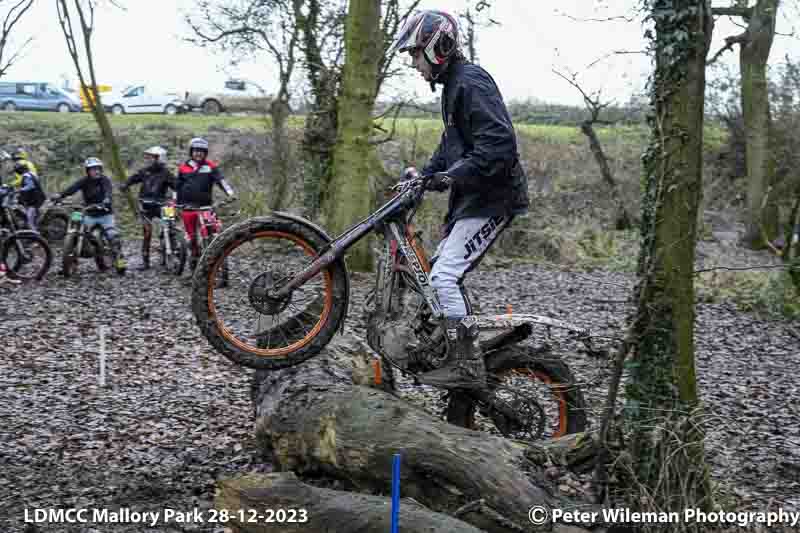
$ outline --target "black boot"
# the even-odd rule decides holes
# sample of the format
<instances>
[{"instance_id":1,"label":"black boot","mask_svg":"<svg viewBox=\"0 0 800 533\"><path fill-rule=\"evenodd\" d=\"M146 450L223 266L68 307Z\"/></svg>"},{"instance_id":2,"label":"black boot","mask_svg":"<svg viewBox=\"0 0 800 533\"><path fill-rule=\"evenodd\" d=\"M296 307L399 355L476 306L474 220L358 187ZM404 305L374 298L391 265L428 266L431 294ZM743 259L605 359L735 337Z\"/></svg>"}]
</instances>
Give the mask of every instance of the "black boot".
<instances>
[{"instance_id":1,"label":"black boot","mask_svg":"<svg viewBox=\"0 0 800 533\"><path fill-rule=\"evenodd\" d=\"M143 253L142 256L142 261L141 265L136 268L141 271L142 271L150 269L150 258L149 253Z\"/></svg>"},{"instance_id":2,"label":"black boot","mask_svg":"<svg viewBox=\"0 0 800 533\"><path fill-rule=\"evenodd\" d=\"M142 243L141 254L142 252L142 264L136 269L142 271L150 269L150 259L149 255L150 251L151 235L149 227L145 229L144 236Z\"/></svg>"},{"instance_id":3,"label":"black boot","mask_svg":"<svg viewBox=\"0 0 800 533\"><path fill-rule=\"evenodd\" d=\"M448 358L445 364L440 368L423 374L418 377L419 382L423 384L448 389L460 388L467 389L481 389L486 387L486 372L485 365L479 345L479 327L474 317L467 317L463 319L446 319L444 324L448 340Z\"/></svg>"}]
</instances>

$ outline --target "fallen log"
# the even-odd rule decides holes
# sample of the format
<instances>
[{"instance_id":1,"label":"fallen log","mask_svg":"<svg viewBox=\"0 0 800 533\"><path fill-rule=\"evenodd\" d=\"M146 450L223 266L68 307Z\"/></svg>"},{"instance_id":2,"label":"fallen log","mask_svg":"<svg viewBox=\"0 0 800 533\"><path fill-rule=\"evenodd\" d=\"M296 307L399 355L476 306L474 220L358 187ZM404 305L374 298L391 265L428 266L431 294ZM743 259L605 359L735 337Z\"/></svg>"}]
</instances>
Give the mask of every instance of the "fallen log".
<instances>
[{"instance_id":1,"label":"fallen log","mask_svg":"<svg viewBox=\"0 0 800 533\"><path fill-rule=\"evenodd\" d=\"M286 532L323 533L385 533L391 530L391 500L383 497L315 487L302 482L292 473L255 474L219 481L214 507L220 512L224 510L233 518L226 525L241 533L282 533ZM441 513L434 512L414 500L406 498L400 500L398 517L399 529L405 533L480 533L481 530L465 522ZM268 509L275 512L264 513Z\"/></svg>"},{"instance_id":2,"label":"fallen log","mask_svg":"<svg viewBox=\"0 0 800 533\"><path fill-rule=\"evenodd\" d=\"M558 438L544 440L540 442L532 443L525 452L526 457L538 465L543 466L548 462L558 466L563 466L576 473L584 473L592 470L596 464L598 456L598 449L597 444L590 433L583 432L566 435Z\"/></svg>"},{"instance_id":3,"label":"fallen log","mask_svg":"<svg viewBox=\"0 0 800 533\"><path fill-rule=\"evenodd\" d=\"M537 531L528 519L528 510L533 506L575 508L582 504L563 498L544 475L543 469L526 458L527 444L448 424L403 399L375 388L354 384L353 370L367 367L357 349L332 342L324 352L300 365L273 372L258 371L254 374L253 397L255 404L257 438L263 450L270 455L278 469L305 475L326 475L347 481L354 490L387 494L391 485L392 459L395 453L402 454L401 495L418 500L435 512L450 513L480 499L485 504L463 512L462 520L490 532Z\"/></svg>"}]
</instances>

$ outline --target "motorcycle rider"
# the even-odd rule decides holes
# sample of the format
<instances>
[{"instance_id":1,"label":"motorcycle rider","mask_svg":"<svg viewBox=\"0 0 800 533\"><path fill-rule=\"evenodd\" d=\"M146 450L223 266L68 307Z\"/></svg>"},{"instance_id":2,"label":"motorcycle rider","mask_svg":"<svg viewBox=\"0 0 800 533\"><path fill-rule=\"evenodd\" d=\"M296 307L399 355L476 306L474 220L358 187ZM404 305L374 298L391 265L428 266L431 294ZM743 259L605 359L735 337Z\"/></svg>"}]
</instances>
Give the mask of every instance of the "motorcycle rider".
<instances>
[{"instance_id":1,"label":"motorcycle rider","mask_svg":"<svg viewBox=\"0 0 800 533\"><path fill-rule=\"evenodd\" d=\"M22 180L19 189L19 203L24 207L27 222L30 229L38 232L37 223L39 216L39 209L46 199L46 195L37 176L29 170L29 166L25 164L20 159L15 162L14 170L17 175L21 176Z\"/></svg>"},{"instance_id":2,"label":"motorcycle rider","mask_svg":"<svg viewBox=\"0 0 800 533\"><path fill-rule=\"evenodd\" d=\"M177 203L184 206L181 214L183 223L189 240L192 244L190 266L190 272L196 268L200 253L194 233L199 230L201 221L200 217L205 214L200 211L195 211L190 208L212 205L213 201L213 188L216 183L232 201L236 199L235 192L226 180L216 161L208 160L209 148L208 141L200 137L191 139L189 147L189 159L179 166L176 182Z\"/></svg>"},{"instance_id":3,"label":"motorcycle rider","mask_svg":"<svg viewBox=\"0 0 800 533\"><path fill-rule=\"evenodd\" d=\"M16 170L18 164L24 165L26 169L38 177L38 171L34 163L29 160L29 156L26 150L22 147L18 147L12 152L11 157L14 163L15 171L15 176L10 185L18 190L22 186L23 178L22 174Z\"/></svg>"},{"instance_id":4,"label":"motorcycle rider","mask_svg":"<svg viewBox=\"0 0 800 533\"><path fill-rule=\"evenodd\" d=\"M476 267L489 248L514 217L527 211L529 204L526 176L520 164L515 131L500 92L492 77L480 66L469 63L461 50L459 29L455 18L444 11L424 10L412 14L400 29L389 51L390 57L395 51L408 52L416 69L435 91L437 83L442 85L442 116L445 128L437 148L423 169L407 168L404 177L408 179L421 175L428 177L426 189L442 192L450 188L448 211L445 217L444 235L432 259L431 281L445 313L444 329L451 346L445 366L419 376L420 383L445 388L482 388L486 386L486 370L478 342L478 328L475 318L468 316L460 285L465 275Z\"/></svg>"},{"instance_id":5,"label":"motorcycle rider","mask_svg":"<svg viewBox=\"0 0 800 533\"><path fill-rule=\"evenodd\" d=\"M134 184L141 184L139 195L140 208L143 221L142 263L137 270L146 270L150 268L150 247L152 236L152 224L160 222L161 206L166 200L169 189L175 190L175 177L166 166L166 150L159 146L154 146L144 151L144 158L146 165L128 179L121 189L126 192Z\"/></svg>"},{"instance_id":6,"label":"motorcycle rider","mask_svg":"<svg viewBox=\"0 0 800 533\"><path fill-rule=\"evenodd\" d=\"M85 160L84 167L86 175L76 181L61 193L52 197L51 201L58 203L64 198L81 191L83 197L84 205L101 204L103 207L96 207L88 210L82 222L87 225L99 224L107 237L116 258L114 266L118 269L124 269L128 266L123 253L121 236L115 225L113 213L113 189L111 179L103 174L103 164L101 160L95 157L90 157Z\"/></svg>"}]
</instances>

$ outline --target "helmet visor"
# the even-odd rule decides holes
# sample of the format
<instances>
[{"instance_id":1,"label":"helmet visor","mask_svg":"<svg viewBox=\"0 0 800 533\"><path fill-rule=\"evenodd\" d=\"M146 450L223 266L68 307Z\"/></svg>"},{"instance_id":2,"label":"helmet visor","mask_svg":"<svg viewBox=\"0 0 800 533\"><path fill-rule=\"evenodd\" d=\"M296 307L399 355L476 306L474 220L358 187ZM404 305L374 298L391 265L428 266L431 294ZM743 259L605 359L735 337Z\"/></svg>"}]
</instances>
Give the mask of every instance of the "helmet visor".
<instances>
[{"instance_id":1,"label":"helmet visor","mask_svg":"<svg viewBox=\"0 0 800 533\"><path fill-rule=\"evenodd\" d=\"M424 13L417 13L409 17L397 33L393 42L388 51L389 57L398 52L403 52L415 48L420 47L419 36L422 26Z\"/></svg>"}]
</instances>

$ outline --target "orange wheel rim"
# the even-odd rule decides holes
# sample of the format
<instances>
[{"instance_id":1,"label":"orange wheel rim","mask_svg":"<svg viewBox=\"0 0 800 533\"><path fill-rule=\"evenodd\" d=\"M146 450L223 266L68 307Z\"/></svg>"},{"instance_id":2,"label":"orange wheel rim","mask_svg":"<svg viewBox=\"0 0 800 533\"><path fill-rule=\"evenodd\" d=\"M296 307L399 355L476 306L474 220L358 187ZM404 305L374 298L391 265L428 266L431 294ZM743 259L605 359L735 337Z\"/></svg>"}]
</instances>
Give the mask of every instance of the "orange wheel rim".
<instances>
[{"instance_id":1,"label":"orange wheel rim","mask_svg":"<svg viewBox=\"0 0 800 533\"><path fill-rule=\"evenodd\" d=\"M220 321L217 317L216 309L213 299L214 284L207 284L207 302L210 317L217 323L222 337L241 350L260 356L272 358L285 356L301 348L313 340L322 328L331 312L333 301L333 290L332 277L328 268L323 271L325 282L324 306L320 318L311 330L304 337L286 347L271 349L258 348L242 341L230 332ZM297 244L307 252L311 258L316 258L318 255L312 247L304 240L294 235L277 231L262 231L247 238L238 240L227 247L221 259L214 264L209 274L209 279L215 279L218 269L232 250L247 240L253 240L260 237L272 237L285 238Z\"/></svg>"},{"instance_id":2,"label":"orange wheel rim","mask_svg":"<svg viewBox=\"0 0 800 533\"><path fill-rule=\"evenodd\" d=\"M514 372L520 375L524 375L539 380L548 386L551 393L555 398L558 403L558 424L557 429L551 438L557 438L566 435L567 431L567 400L565 394L565 386L557 383L554 384L551 378L547 375L541 372L533 371L526 368L520 368L511 370L507 372Z\"/></svg>"}]
</instances>

